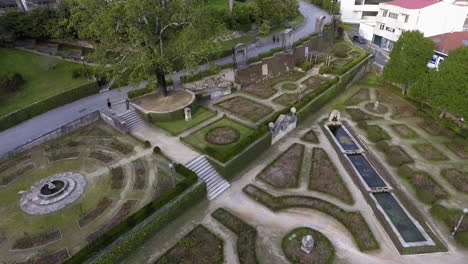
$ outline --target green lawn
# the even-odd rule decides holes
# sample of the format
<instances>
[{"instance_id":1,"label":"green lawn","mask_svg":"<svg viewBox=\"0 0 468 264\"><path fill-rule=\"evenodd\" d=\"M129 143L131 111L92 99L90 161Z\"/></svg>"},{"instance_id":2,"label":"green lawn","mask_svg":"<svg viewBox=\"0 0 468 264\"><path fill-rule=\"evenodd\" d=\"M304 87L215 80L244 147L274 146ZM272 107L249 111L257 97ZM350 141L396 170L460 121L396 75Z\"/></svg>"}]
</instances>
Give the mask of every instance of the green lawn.
<instances>
[{"instance_id":1,"label":"green lawn","mask_svg":"<svg viewBox=\"0 0 468 264\"><path fill-rule=\"evenodd\" d=\"M12 49L0 48L0 71L11 71L20 73L26 81L21 90L15 93L9 94L5 96L0 95L0 116L3 116L13 111L31 104L53 95L81 85L87 82L86 78L72 78L72 71L75 69L81 69L83 65L69 62L20 50Z\"/></svg>"},{"instance_id":2,"label":"green lawn","mask_svg":"<svg viewBox=\"0 0 468 264\"><path fill-rule=\"evenodd\" d=\"M175 136L190 128L195 126L212 117L216 115L216 113L208 109L203 107L199 107L192 115L192 120L190 121L180 120L160 122L154 122L155 125L170 133L170 134Z\"/></svg>"},{"instance_id":3,"label":"green lawn","mask_svg":"<svg viewBox=\"0 0 468 264\"><path fill-rule=\"evenodd\" d=\"M251 128L245 126L235 121L231 120L227 118L223 118L219 120L194 132L188 136L182 139L187 143L199 150L223 162L227 161L235 155L237 154L237 145L241 145L241 142L245 140L252 134L256 131ZM238 141L230 144L222 145L213 144L205 140L205 136L207 132L214 128L224 126L231 127L239 131L240 136Z\"/></svg>"}]
</instances>

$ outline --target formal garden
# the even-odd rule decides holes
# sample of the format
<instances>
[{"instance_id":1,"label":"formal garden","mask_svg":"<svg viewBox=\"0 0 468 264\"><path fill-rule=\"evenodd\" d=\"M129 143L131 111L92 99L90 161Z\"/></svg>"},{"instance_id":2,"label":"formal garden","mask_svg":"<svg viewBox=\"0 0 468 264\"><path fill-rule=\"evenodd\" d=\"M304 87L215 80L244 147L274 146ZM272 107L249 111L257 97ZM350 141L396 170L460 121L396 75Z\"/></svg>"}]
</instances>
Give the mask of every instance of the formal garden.
<instances>
[{"instance_id":1,"label":"formal garden","mask_svg":"<svg viewBox=\"0 0 468 264\"><path fill-rule=\"evenodd\" d=\"M4 216L0 222L0 232L2 239L0 248L2 259L8 262L21 261L25 258L34 259L35 263L41 263L40 258L48 259L46 263L58 263L100 237L142 207L173 189L183 178L169 169L169 160L163 156L152 154L151 150L146 151L143 145L131 137L121 134L101 121L97 121L66 136L40 145L0 163L0 186L2 193L2 200L0 204L0 211ZM74 173L71 179L66 177L68 173ZM37 195L34 188L41 188Z\"/></svg>"}]
</instances>

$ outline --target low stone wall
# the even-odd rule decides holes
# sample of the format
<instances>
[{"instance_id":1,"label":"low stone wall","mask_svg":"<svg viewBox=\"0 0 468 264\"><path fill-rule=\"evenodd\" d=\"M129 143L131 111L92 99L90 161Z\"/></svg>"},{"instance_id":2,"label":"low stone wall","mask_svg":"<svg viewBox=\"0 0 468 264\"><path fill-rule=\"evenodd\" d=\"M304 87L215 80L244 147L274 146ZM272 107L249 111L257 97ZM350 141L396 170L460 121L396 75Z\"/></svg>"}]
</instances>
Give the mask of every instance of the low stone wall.
<instances>
[{"instance_id":1,"label":"low stone wall","mask_svg":"<svg viewBox=\"0 0 468 264\"><path fill-rule=\"evenodd\" d=\"M64 125L50 132L33 139L0 157L0 160L8 159L8 158L13 156L19 153L32 148L45 142L61 137L70 133L84 126L88 125L97 121L101 118L99 111L95 111L85 116Z\"/></svg>"},{"instance_id":2,"label":"low stone wall","mask_svg":"<svg viewBox=\"0 0 468 264\"><path fill-rule=\"evenodd\" d=\"M135 102L131 104L135 109L145 117L150 123L154 121L164 121L181 120L185 118L184 108L190 107L193 114L198 107L197 98L195 94L191 91L185 90L193 96L192 100L187 104L175 110L170 111L160 112L148 110L142 107ZM144 97L140 97L140 99L142 98Z\"/></svg>"}]
</instances>

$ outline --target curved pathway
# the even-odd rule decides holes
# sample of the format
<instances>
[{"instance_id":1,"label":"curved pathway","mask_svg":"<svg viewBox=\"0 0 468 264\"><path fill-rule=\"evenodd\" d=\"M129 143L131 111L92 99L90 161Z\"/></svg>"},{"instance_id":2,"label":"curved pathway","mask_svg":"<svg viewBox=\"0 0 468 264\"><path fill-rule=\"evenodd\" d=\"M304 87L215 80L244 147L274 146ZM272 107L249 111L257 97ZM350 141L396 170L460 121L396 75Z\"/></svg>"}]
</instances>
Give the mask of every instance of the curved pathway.
<instances>
[{"instance_id":1,"label":"curved pathway","mask_svg":"<svg viewBox=\"0 0 468 264\"><path fill-rule=\"evenodd\" d=\"M106 99L109 98L113 103L124 100L127 96L127 92L134 88L133 86L125 86L111 91L90 96L60 107L35 117L7 130L0 132L0 157L5 154L28 142L54 130L74 120L78 119L99 109L106 106ZM295 35L296 40L314 32L316 18L323 15L327 15L327 13L304 0L300 0L300 12L305 16L305 23L297 29ZM273 43L271 37L265 37L249 46L248 50L249 58L281 45L277 43ZM232 63L232 57L229 56L218 60L214 63L220 65ZM199 65L198 71L202 71L208 68L209 64ZM177 74L182 76L184 71ZM140 86L145 86L143 82Z\"/></svg>"}]
</instances>

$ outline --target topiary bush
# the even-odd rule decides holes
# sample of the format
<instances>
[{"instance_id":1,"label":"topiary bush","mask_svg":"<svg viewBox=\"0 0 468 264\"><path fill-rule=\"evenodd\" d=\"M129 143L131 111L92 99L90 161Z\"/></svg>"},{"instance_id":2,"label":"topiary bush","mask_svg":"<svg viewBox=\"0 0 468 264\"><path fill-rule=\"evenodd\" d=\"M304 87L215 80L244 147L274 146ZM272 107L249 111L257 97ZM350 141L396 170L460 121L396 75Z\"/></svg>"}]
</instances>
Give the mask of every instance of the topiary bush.
<instances>
[{"instance_id":1,"label":"topiary bush","mask_svg":"<svg viewBox=\"0 0 468 264\"><path fill-rule=\"evenodd\" d=\"M161 150L159 146L155 146L153 149L153 153L156 154L162 153L161 152Z\"/></svg>"},{"instance_id":2,"label":"topiary bush","mask_svg":"<svg viewBox=\"0 0 468 264\"><path fill-rule=\"evenodd\" d=\"M330 66L322 65L319 70L319 74L321 75L329 73L331 71L331 67Z\"/></svg>"},{"instance_id":3,"label":"topiary bush","mask_svg":"<svg viewBox=\"0 0 468 264\"><path fill-rule=\"evenodd\" d=\"M71 74L72 74L72 78L74 79L87 77L87 71L86 73L85 69L81 68L77 68L73 70Z\"/></svg>"},{"instance_id":4,"label":"topiary bush","mask_svg":"<svg viewBox=\"0 0 468 264\"><path fill-rule=\"evenodd\" d=\"M146 140L144 143L145 148L151 148L151 144L150 141Z\"/></svg>"},{"instance_id":5,"label":"topiary bush","mask_svg":"<svg viewBox=\"0 0 468 264\"><path fill-rule=\"evenodd\" d=\"M350 49L350 47L343 43L339 43L337 44L336 44L333 50L335 56L340 58L344 58L347 57L347 54Z\"/></svg>"},{"instance_id":6,"label":"topiary bush","mask_svg":"<svg viewBox=\"0 0 468 264\"><path fill-rule=\"evenodd\" d=\"M12 72L6 71L8 72L0 72L0 91L5 93L10 92L14 92L19 90L24 82L24 80L21 74L16 72Z\"/></svg>"},{"instance_id":7,"label":"topiary bush","mask_svg":"<svg viewBox=\"0 0 468 264\"><path fill-rule=\"evenodd\" d=\"M313 65L313 62L311 61L306 61L300 64L300 68L304 71L307 71L311 69Z\"/></svg>"}]
</instances>

